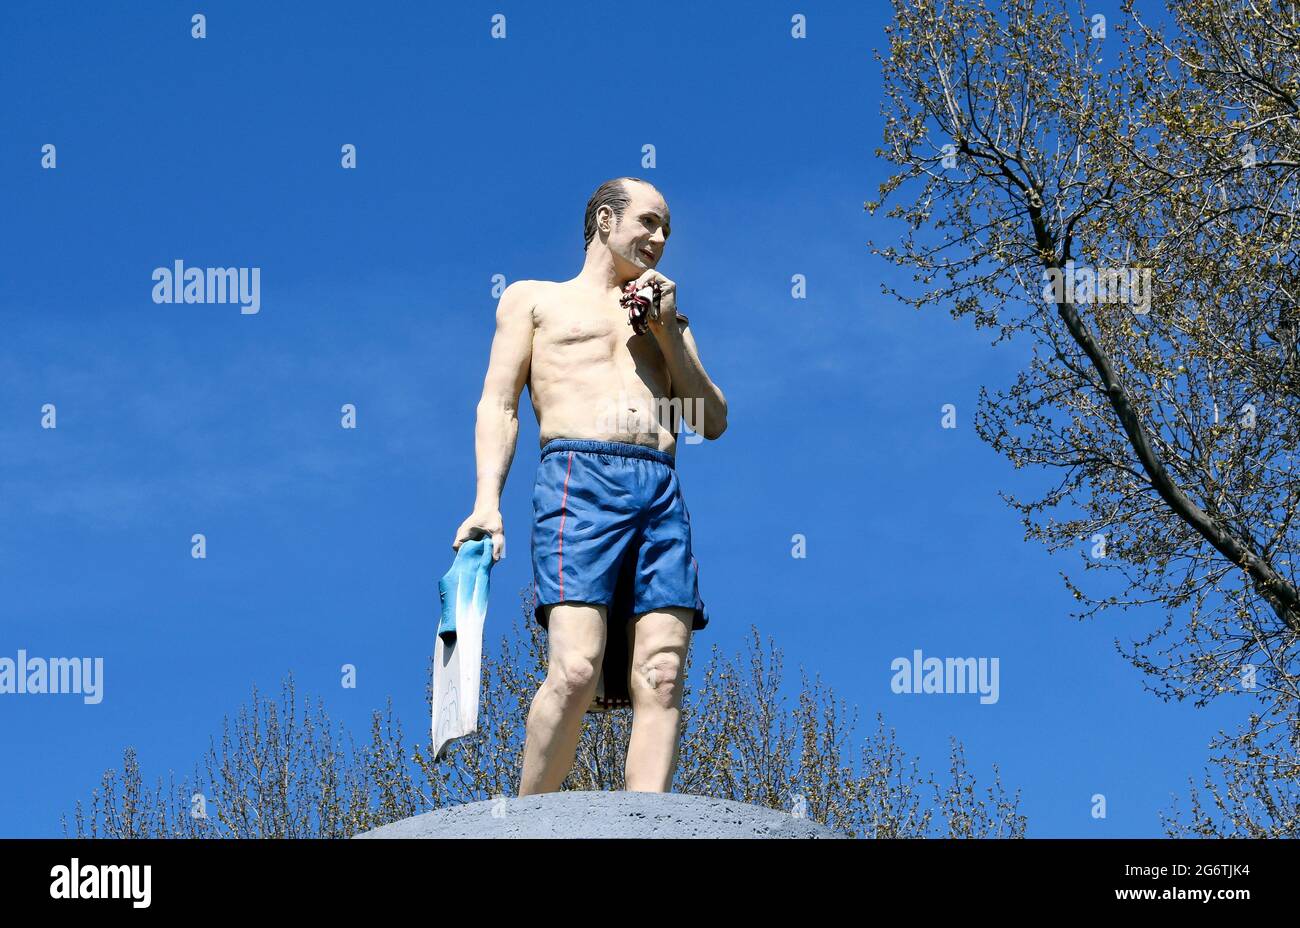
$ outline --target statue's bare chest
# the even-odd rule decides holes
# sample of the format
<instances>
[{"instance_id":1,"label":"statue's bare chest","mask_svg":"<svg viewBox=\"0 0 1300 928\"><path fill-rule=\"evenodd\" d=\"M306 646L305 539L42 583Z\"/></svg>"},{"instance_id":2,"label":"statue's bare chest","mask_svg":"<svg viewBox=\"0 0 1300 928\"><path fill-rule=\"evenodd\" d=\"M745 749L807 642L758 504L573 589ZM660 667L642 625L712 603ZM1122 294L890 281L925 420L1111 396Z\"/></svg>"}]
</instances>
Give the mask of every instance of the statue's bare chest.
<instances>
[{"instance_id":1,"label":"statue's bare chest","mask_svg":"<svg viewBox=\"0 0 1300 928\"><path fill-rule=\"evenodd\" d=\"M652 335L637 335L629 324L627 312L616 300L608 304L582 299L566 299L563 290L556 290L536 306L537 322L535 349L546 351L555 362L563 363L567 360L597 362L603 359L612 361L620 367L651 375L655 382L663 383L665 367L661 353Z\"/></svg>"}]
</instances>

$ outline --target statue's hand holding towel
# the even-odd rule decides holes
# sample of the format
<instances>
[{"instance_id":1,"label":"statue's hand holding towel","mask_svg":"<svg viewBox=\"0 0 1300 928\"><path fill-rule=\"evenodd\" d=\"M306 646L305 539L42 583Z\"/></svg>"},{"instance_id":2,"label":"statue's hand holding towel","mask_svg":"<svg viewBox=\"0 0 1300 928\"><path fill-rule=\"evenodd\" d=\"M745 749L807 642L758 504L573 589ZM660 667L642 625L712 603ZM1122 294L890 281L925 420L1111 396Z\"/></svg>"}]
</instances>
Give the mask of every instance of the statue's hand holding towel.
<instances>
[{"instance_id":1,"label":"statue's hand holding towel","mask_svg":"<svg viewBox=\"0 0 1300 928\"><path fill-rule=\"evenodd\" d=\"M435 758L440 758L451 740L476 732L481 678L483 633L487 608L490 572L494 562L491 537L462 542L453 564L438 584L441 611L435 646L432 725L432 737Z\"/></svg>"}]
</instances>

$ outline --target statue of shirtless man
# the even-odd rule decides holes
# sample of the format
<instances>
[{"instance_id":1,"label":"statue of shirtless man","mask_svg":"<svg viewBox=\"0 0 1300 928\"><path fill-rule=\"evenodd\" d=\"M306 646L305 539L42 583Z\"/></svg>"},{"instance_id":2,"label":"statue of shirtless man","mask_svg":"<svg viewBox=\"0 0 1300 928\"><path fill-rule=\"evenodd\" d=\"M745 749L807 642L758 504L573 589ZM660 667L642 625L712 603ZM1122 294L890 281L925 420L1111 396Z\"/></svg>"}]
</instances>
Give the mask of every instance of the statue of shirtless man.
<instances>
[{"instance_id":1,"label":"statue of shirtless man","mask_svg":"<svg viewBox=\"0 0 1300 928\"><path fill-rule=\"evenodd\" d=\"M519 399L526 383L540 428L541 456L534 492L533 557L536 620L548 633L549 671L529 710L519 795L557 791L572 767L585 713L628 703L634 712L624 778L628 791L667 792L677 764L683 671L691 634L709 621L698 592L698 566L691 552L690 520L674 465L679 418L704 439L717 439L727 427L726 397L704 371L687 318L676 310L675 284L657 271L671 228L666 201L649 182L623 176L600 185L588 203L585 216L585 260L579 275L565 282L525 280L512 283L502 292L476 426L477 493L473 511L457 531L454 545L491 535L495 560L506 550L499 499L516 447ZM626 283L659 284L657 307L648 308L645 334L637 334L621 301ZM604 699L596 699L598 682L604 682Z\"/></svg>"}]
</instances>

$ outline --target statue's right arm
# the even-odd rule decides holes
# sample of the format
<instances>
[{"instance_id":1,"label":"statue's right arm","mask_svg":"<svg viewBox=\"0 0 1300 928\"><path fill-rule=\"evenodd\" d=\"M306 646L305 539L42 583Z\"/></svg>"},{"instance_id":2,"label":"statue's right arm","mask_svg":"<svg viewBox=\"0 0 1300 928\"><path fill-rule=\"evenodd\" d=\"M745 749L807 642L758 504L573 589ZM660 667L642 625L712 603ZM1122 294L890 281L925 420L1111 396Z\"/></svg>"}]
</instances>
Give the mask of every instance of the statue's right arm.
<instances>
[{"instance_id":1,"label":"statue's right arm","mask_svg":"<svg viewBox=\"0 0 1300 928\"><path fill-rule=\"evenodd\" d=\"M500 497L513 457L517 438L519 401L528 378L531 362L534 326L533 317L533 290L531 281L517 281L507 286L500 298L496 313L496 327L482 393L477 409L475 436L477 487L473 512L458 529L452 548L458 549L462 541L492 535L495 561L505 554L505 540L500 509Z\"/></svg>"}]
</instances>

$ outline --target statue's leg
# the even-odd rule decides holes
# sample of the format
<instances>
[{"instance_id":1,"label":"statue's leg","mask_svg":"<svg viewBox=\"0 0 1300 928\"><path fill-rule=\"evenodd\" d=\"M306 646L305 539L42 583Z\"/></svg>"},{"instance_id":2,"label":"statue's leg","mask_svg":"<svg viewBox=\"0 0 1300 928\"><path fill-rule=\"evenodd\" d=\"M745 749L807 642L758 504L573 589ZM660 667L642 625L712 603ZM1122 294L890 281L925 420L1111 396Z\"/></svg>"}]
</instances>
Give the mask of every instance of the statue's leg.
<instances>
[{"instance_id":1,"label":"statue's leg","mask_svg":"<svg viewBox=\"0 0 1300 928\"><path fill-rule=\"evenodd\" d=\"M666 792L670 791L677 762L685 665L692 627L693 608L669 607L637 615L633 628L630 692L633 709L633 721L626 761L625 786L628 791Z\"/></svg>"},{"instance_id":2,"label":"statue's leg","mask_svg":"<svg viewBox=\"0 0 1300 928\"><path fill-rule=\"evenodd\" d=\"M527 721L519 795L558 791L573 765L585 713L593 698L606 638L606 606L569 602L548 606L548 674L532 702Z\"/></svg>"},{"instance_id":3,"label":"statue's leg","mask_svg":"<svg viewBox=\"0 0 1300 928\"><path fill-rule=\"evenodd\" d=\"M636 556L624 557L636 539L642 517L636 466L647 462L623 456L619 443L574 440L563 442L558 440L548 443L549 451L539 466L533 498L534 510L532 549L537 623L546 628L546 606L568 603L609 605L615 601L616 587L628 585L620 579L625 561L629 570L635 568ZM596 702L594 683L588 710L595 712L630 704L626 690L628 659L623 635L613 639L616 655L604 654L604 695ZM617 624L633 614L630 592L616 606L615 613L623 612ZM598 659L597 681L602 666Z\"/></svg>"}]
</instances>

